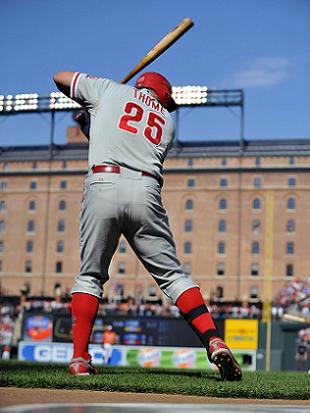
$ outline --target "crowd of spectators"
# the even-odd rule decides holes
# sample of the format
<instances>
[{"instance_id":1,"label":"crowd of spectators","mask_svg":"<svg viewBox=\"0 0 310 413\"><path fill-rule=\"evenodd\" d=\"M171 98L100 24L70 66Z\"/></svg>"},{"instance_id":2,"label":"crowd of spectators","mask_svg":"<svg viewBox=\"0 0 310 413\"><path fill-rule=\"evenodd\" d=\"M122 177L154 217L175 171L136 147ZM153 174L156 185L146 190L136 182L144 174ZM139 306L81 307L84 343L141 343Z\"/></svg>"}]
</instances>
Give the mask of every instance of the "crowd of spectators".
<instances>
[{"instance_id":1,"label":"crowd of spectators","mask_svg":"<svg viewBox=\"0 0 310 413\"><path fill-rule=\"evenodd\" d=\"M301 280L297 280L286 285L278 292L274 299L273 304L273 314L275 318L280 318L286 313L298 315L306 319L310 318L310 278L305 281Z\"/></svg>"}]
</instances>

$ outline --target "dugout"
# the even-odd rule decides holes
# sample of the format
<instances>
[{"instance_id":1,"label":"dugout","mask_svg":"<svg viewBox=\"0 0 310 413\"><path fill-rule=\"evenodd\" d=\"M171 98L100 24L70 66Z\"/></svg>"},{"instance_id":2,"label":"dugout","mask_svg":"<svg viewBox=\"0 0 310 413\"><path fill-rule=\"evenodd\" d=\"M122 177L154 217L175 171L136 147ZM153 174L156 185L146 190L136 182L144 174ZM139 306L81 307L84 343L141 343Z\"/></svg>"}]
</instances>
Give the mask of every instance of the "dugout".
<instances>
[{"instance_id":1,"label":"dugout","mask_svg":"<svg viewBox=\"0 0 310 413\"><path fill-rule=\"evenodd\" d=\"M271 349L270 362L270 367L271 371L292 371L296 370L296 363L295 356L297 347L299 330L309 328L310 323L301 323L276 321L272 323ZM259 328L259 338L257 356L257 365L256 363L257 370L265 370L266 360L266 345L267 327L266 323L260 323ZM307 369L310 369L310 343L308 343L308 354Z\"/></svg>"}]
</instances>

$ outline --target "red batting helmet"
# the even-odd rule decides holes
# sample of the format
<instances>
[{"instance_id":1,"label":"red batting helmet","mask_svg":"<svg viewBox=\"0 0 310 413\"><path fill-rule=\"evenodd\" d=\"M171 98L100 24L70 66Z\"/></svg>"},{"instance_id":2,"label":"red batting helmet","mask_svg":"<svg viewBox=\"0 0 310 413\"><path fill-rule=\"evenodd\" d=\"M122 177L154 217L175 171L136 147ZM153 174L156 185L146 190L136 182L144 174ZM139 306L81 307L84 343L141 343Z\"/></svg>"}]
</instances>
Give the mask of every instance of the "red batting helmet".
<instances>
[{"instance_id":1,"label":"red batting helmet","mask_svg":"<svg viewBox=\"0 0 310 413\"><path fill-rule=\"evenodd\" d=\"M176 109L176 104L172 96L172 89L171 85L167 79L163 76L158 73L154 72L146 72L141 75L136 81L135 86L137 89L146 88L154 90L157 94L159 99L163 106L167 108L170 113Z\"/></svg>"}]
</instances>

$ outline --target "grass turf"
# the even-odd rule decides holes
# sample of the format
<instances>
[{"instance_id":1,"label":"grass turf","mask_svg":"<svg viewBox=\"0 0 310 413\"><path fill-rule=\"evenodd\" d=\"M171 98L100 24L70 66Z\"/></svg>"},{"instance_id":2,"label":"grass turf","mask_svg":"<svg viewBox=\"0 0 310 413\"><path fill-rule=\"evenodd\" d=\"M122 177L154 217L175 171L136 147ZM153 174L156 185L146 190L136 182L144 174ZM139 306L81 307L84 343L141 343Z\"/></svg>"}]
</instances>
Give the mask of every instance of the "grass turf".
<instances>
[{"instance_id":1,"label":"grass turf","mask_svg":"<svg viewBox=\"0 0 310 413\"><path fill-rule=\"evenodd\" d=\"M0 387L6 387L13 386L18 387L60 389L78 389L102 391L112 391L191 395L226 398L284 399L308 400L310 395L310 379L307 373L291 372L244 372L242 382L222 382L219 375L215 372L209 372L194 370L179 370L132 368L128 367L102 367L98 369L100 374L95 376L75 377L69 375L67 366L13 361L0 361Z\"/></svg>"}]
</instances>

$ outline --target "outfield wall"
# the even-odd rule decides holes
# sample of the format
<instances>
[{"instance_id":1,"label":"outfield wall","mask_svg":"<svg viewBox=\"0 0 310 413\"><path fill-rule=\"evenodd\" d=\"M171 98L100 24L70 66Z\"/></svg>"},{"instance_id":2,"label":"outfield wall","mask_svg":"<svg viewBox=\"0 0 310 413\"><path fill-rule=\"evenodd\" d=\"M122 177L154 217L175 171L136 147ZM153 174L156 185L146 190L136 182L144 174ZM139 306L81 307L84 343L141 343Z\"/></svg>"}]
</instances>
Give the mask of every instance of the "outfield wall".
<instances>
[{"instance_id":1,"label":"outfield wall","mask_svg":"<svg viewBox=\"0 0 310 413\"><path fill-rule=\"evenodd\" d=\"M203 368L210 368L206 357L206 353L199 340L185 321L180 318L106 316L108 317L97 317L92 334L92 347L95 351L93 357L98 364L102 364L102 335L105 325L112 325L119 339L114 349L111 363L115 365L133 365L146 366L142 360L149 360L150 366L170 367ZM49 362L67 362L70 358L69 354L72 348L71 326L72 324L70 315L30 312L25 314L22 331L22 341L19 347L19 359L33 361L43 361L45 356ZM244 370L264 370L266 363L266 325L257 320L235 319L216 320L218 325L226 341L237 357ZM271 354L271 370L275 371L284 370L296 370L296 362L295 357L297 346L297 339L299 330L310 325L300 323L280 322L272 322ZM306 368L310 368L310 354Z\"/></svg>"},{"instance_id":2,"label":"outfield wall","mask_svg":"<svg viewBox=\"0 0 310 413\"><path fill-rule=\"evenodd\" d=\"M197 369L207 370L208 369L215 369L215 366L208 361L207 354L204 348L157 347L131 346L120 346L113 346L112 356L108 364L115 366L123 366L153 368L155 367L162 368ZM72 356L72 343L60 343L46 342L38 343L26 341L19 342L18 355L19 361L32 361L52 363L68 363ZM256 351L235 350L234 353L244 371L256 371ZM104 365L105 350L102 346L92 344L89 349L92 359L94 365Z\"/></svg>"}]
</instances>

